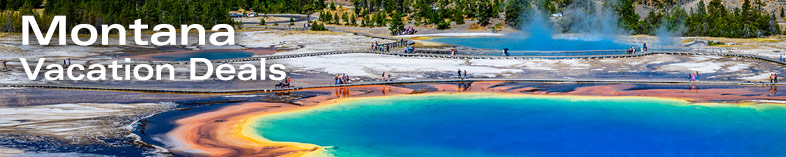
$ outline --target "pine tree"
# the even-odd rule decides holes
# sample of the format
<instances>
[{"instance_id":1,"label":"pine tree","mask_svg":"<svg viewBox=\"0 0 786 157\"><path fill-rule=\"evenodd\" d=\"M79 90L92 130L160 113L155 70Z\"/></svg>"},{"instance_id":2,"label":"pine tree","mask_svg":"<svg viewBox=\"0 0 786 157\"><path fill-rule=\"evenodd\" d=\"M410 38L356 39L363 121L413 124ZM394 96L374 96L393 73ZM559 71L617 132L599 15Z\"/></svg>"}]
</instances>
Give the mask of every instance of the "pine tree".
<instances>
[{"instance_id":1,"label":"pine tree","mask_svg":"<svg viewBox=\"0 0 786 157\"><path fill-rule=\"evenodd\" d=\"M380 25L379 22L378 22L381 17L378 11L377 13L373 14L373 16L370 22L370 26L371 25L375 26Z\"/></svg>"},{"instance_id":2,"label":"pine tree","mask_svg":"<svg viewBox=\"0 0 786 157\"><path fill-rule=\"evenodd\" d=\"M342 20L346 23L343 25L350 25L349 17L347 13L348 12L343 12L341 16L342 18Z\"/></svg>"},{"instance_id":3,"label":"pine tree","mask_svg":"<svg viewBox=\"0 0 786 157\"><path fill-rule=\"evenodd\" d=\"M619 25L623 27L625 29L631 31L635 31L638 27L639 29L639 19L640 17L635 13L635 9L633 5L634 1L632 0L619 0L617 5L616 8L619 17Z\"/></svg>"},{"instance_id":4,"label":"pine tree","mask_svg":"<svg viewBox=\"0 0 786 157\"><path fill-rule=\"evenodd\" d=\"M338 15L338 13L334 13L333 16L332 20L333 18L333 24L340 24L340 19Z\"/></svg>"},{"instance_id":5,"label":"pine tree","mask_svg":"<svg viewBox=\"0 0 786 157\"><path fill-rule=\"evenodd\" d=\"M331 21L332 15L328 14L325 10L325 12L321 12L319 16L320 16L320 18L321 22L326 23L330 21Z\"/></svg>"},{"instance_id":6,"label":"pine tree","mask_svg":"<svg viewBox=\"0 0 786 157\"><path fill-rule=\"evenodd\" d=\"M385 14L384 12L380 11L381 12L377 12L378 18L376 18L376 21L375 21L377 25L375 26L380 27L382 27L386 25Z\"/></svg>"},{"instance_id":7,"label":"pine tree","mask_svg":"<svg viewBox=\"0 0 786 157\"><path fill-rule=\"evenodd\" d=\"M393 11L391 14L391 18L389 22L389 26L390 34L392 35L396 35L402 31L404 30L404 24L402 20L403 15L400 15L403 13L398 13L397 11Z\"/></svg>"},{"instance_id":8,"label":"pine tree","mask_svg":"<svg viewBox=\"0 0 786 157\"><path fill-rule=\"evenodd\" d=\"M490 19L491 19L493 15L491 14L493 13L491 4L489 4L488 0L485 0L478 5L478 23L483 26L490 24Z\"/></svg>"},{"instance_id":9,"label":"pine tree","mask_svg":"<svg viewBox=\"0 0 786 157\"><path fill-rule=\"evenodd\" d=\"M367 19L366 21L367 18L366 17L362 17L360 27L367 27L367 21L366 23Z\"/></svg>"},{"instance_id":10,"label":"pine tree","mask_svg":"<svg viewBox=\"0 0 786 157\"><path fill-rule=\"evenodd\" d=\"M522 0L508 0L506 5L505 6L505 21L508 25L516 27L520 25L522 21L526 21L528 17L519 17L526 11L525 9L529 8L528 1Z\"/></svg>"},{"instance_id":11,"label":"pine tree","mask_svg":"<svg viewBox=\"0 0 786 157\"><path fill-rule=\"evenodd\" d=\"M350 17L349 22L350 20L350 25L355 26L357 25L357 18L355 14L352 14Z\"/></svg>"},{"instance_id":12,"label":"pine tree","mask_svg":"<svg viewBox=\"0 0 786 157\"><path fill-rule=\"evenodd\" d=\"M453 15L453 21L455 21L457 25L464 24L465 22L464 15L462 11L458 10L453 11L454 14Z\"/></svg>"},{"instance_id":13,"label":"pine tree","mask_svg":"<svg viewBox=\"0 0 786 157\"><path fill-rule=\"evenodd\" d=\"M369 27L369 15L366 15L366 17L365 15L361 21L361 27Z\"/></svg>"}]
</instances>

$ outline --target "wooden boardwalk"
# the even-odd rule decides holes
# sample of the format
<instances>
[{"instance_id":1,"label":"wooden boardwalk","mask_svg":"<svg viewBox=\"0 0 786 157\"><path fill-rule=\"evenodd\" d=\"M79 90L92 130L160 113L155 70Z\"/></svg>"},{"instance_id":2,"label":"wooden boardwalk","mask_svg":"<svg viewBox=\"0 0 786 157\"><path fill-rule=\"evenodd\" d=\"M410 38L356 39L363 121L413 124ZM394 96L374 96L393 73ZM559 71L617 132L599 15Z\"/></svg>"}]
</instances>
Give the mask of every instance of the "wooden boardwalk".
<instances>
[{"instance_id":1,"label":"wooden boardwalk","mask_svg":"<svg viewBox=\"0 0 786 157\"><path fill-rule=\"evenodd\" d=\"M344 87L371 85L385 85L406 84L429 83L455 83L468 82L491 81L517 82L526 83L601 83L618 84L622 83L627 84L664 84L707 85L729 85L752 86L771 85L782 86L786 85L786 83L762 83L746 82L724 81L701 81L673 80L653 80L617 79L515 79L493 78L469 78L464 80L458 79L433 79L411 80L392 81L380 82L365 82L349 84L307 86L286 88L277 88L269 89L265 88L255 89L239 89L235 90L231 89L173 89L151 88L112 87L89 86L69 85L24 84L0 84L0 87L13 88L30 88L53 89L80 90L120 91L127 92L164 93L195 94L237 94L248 93L292 91L319 88Z\"/></svg>"},{"instance_id":2,"label":"wooden boardwalk","mask_svg":"<svg viewBox=\"0 0 786 157\"><path fill-rule=\"evenodd\" d=\"M618 58L627 58L644 56L656 54L679 55L693 55L716 56L721 56L745 58L755 59L786 65L784 62L780 62L777 58L773 58L757 55L731 53L727 53L716 51L707 52L699 51L701 49L666 49L664 50L653 50L642 53L641 52L633 54L613 54L609 53L598 55L557 55L551 56L547 55L533 56L529 56L475 55L456 55L432 53L406 53L402 50L388 52L369 50L358 50L334 51L310 53L283 55L277 55L246 58L229 59L217 60L213 60L214 63L226 63L239 62L258 61L263 58L267 60L283 59L305 57L357 53L389 55L403 57L416 57L433 58L456 59L510 59L527 60L544 59L549 60L572 59L595 59ZM188 62L156 62L159 64L188 64ZM397 44L397 46L404 46L405 44ZM618 50L609 50L612 51L620 51ZM573 51L576 52L584 52L582 51Z\"/></svg>"}]
</instances>

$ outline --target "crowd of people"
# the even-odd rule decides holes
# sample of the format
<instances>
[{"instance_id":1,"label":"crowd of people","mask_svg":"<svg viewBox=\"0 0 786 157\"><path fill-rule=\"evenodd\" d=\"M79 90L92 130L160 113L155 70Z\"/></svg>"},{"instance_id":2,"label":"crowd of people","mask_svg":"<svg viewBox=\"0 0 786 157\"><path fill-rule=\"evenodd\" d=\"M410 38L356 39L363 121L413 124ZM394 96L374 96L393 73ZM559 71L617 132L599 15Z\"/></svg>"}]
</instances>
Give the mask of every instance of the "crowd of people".
<instances>
[{"instance_id":1,"label":"crowd of people","mask_svg":"<svg viewBox=\"0 0 786 157\"><path fill-rule=\"evenodd\" d=\"M637 50L634 46L632 46L627 50L628 52L628 54L636 54Z\"/></svg>"},{"instance_id":2,"label":"crowd of people","mask_svg":"<svg viewBox=\"0 0 786 157\"><path fill-rule=\"evenodd\" d=\"M289 88L291 85L291 79L288 77L286 77L286 78L280 81L276 86L276 87L285 88Z\"/></svg>"},{"instance_id":3,"label":"crowd of people","mask_svg":"<svg viewBox=\"0 0 786 157\"><path fill-rule=\"evenodd\" d=\"M389 52L390 48L390 46L388 45L380 45L378 41L373 43L372 44L371 49L375 51L378 51Z\"/></svg>"},{"instance_id":4,"label":"crowd of people","mask_svg":"<svg viewBox=\"0 0 786 157\"><path fill-rule=\"evenodd\" d=\"M694 72L696 73L690 73L689 76L689 80L692 81L698 81L699 79L699 72Z\"/></svg>"},{"instance_id":5,"label":"crowd of people","mask_svg":"<svg viewBox=\"0 0 786 157\"><path fill-rule=\"evenodd\" d=\"M644 52L648 50L648 48L646 43L643 43L641 47L637 48L636 46L631 46L627 51L628 54L636 54L638 52Z\"/></svg>"},{"instance_id":6,"label":"crowd of people","mask_svg":"<svg viewBox=\"0 0 786 157\"><path fill-rule=\"evenodd\" d=\"M414 47L408 46L406 48L405 46L405 51L403 52L408 53L414 53Z\"/></svg>"},{"instance_id":7,"label":"crowd of people","mask_svg":"<svg viewBox=\"0 0 786 157\"><path fill-rule=\"evenodd\" d=\"M413 27L409 27L409 26L405 28L405 29L398 33L398 35L411 35L416 33L417 32Z\"/></svg>"},{"instance_id":8,"label":"crowd of people","mask_svg":"<svg viewBox=\"0 0 786 157\"><path fill-rule=\"evenodd\" d=\"M346 74L340 74L335 76L335 84L349 84L351 81L350 76Z\"/></svg>"}]
</instances>

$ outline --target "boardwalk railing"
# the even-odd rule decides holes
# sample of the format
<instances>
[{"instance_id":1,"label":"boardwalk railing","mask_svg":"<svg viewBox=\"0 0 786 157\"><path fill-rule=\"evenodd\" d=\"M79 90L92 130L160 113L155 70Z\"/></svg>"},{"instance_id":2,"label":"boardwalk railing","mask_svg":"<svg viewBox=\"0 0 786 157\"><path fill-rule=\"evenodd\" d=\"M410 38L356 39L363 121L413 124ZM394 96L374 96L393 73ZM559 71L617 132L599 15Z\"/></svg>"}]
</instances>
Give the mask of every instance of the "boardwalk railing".
<instances>
[{"instance_id":1,"label":"boardwalk railing","mask_svg":"<svg viewBox=\"0 0 786 157\"><path fill-rule=\"evenodd\" d=\"M253 27L259 28L270 29L279 30L296 31L303 31L310 30L310 27L296 26L289 27L271 26L243 26L246 27L250 27L255 28Z\"/></svg>"},{"instance_id":2,"label":"boardwalk railing","mask_svg":"<svg viewBox=\"0 0 786 157\"><path fill-rule=\"evenodd\" d=\"M508 51L506 56L532 57L541 56L558 57L581 56L598 56L617 55L621 55L626 54L631 52L627 50L623 49L621 50L597 50L575 51ZM426 49L424 50L415 50L414 53L430 54L455 55L482 56L504 56L503 51L483 50L458 50L454 51L446 50L430 50Z\"/></svg>"},{"instance_id":3,"label":"boardwalk railing","mask_svg":"<svg viewBox=\"0 0 786 157\"><path fill-rule=\"evenodd\" d=\"M724 81L701 81L675 80L636 80L614 79L516 79L494 78L468 78L463 80L459 79L432 79L404 80L381 82L364 82L348 84L328 85L320 85L296 87L284 88L262 89L227 89L223 90L219 89L170 89L156 88L112 87L107 87L83 85L57 85L35 84L0 84L0 87L23 88L63 89L78 90L93 90L114 91L137 92L160 93L206 94L232 94L243 93L266 92L276 92L320 88L343 87L369 85L411 84L420 83L457 83L470 82L493 81L524 82L551 83L632 83L655 84L686 84L709 85L740 85L744 86L761 85L786 85L786 83L766 83L746 82Z\"/></svg>"},{"instance_id":4,"label":"boardwalk railing","mask_svg":"<svg viewBox=\"0 0 786 157\"><path fill-rule=\"evenodd\" d=\"M629 49L599 50L584 50L562 51L508 51L506 56L533 57L543 56L550 57L560 57L583 56L601 56L626 55L634 55L638 53L642 53L641 49L637 48L634 52ZM423 49L421 50L415 50L414 53L430 54L457 55L480 56L505 56L502 50L456 50L454 51L442 49ZM712 48L704 48L700 49L677 47L660 47L656 48L650 48L647 52L657 52L661 51L678 52L698 52L707 53L712 52L717 53L721 53L726 49Z\"/></svg>"}]
</instances>

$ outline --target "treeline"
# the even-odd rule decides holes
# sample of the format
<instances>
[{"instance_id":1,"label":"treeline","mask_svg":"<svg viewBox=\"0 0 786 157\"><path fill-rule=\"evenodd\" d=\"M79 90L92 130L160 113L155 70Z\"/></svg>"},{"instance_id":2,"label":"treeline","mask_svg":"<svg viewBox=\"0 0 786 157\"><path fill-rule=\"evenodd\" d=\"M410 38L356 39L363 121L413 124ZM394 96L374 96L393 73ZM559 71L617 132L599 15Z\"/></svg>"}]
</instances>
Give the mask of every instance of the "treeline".
<instances>
[{"instance_id":1,"label":"treeline","mask_svg":"<svg viewBox=\"0 0 786 157\"><path fill-rule=\"evenodd\" d=\"M688 31L684 34L692 36L706 36L729 37L759 37L773 35L782 34L782 31L778 24L774 13L768 13L762 9L766 4L757 1L755 7L751 5L750 0L744 0L743 5L739 8L735 8L732 10L728 10L722 5L721 0L712 0L706 8L704 3L700 1L697 5L697 9L691 12L687 19L687 23Z\"/></svg>"},{"instance_id":2,"label":"treeline","mask_svg":"<svg viewBox=\"0 0 786 157\"><path fill-rule=\"evenodd\" d=\"M19 0L0 0L0 31L9 32L19 32L21 27L21 15L34 15L38 20L39 26L48 27L49 21L54 15L67 15L69 27L79 24L120 24L127 25L137 19L142 19L143 23L154 25L163 23L176 25L185 24L201 24L208 27L218 24L229 24L234 23L227 13L233 10L243 10L264 13L294 13L307 14L318 12L322 23L369 27L390 27L391 33L401 31L406 23L417 25L434 25L438 29L448 29L454 24L464 24L466 20L471 20L482 26L488 26L495 19L504 20L506 24L517 28L532 17L531 10L543 11L545 17L555 13L563 13L567 9L584 7L588 14L595 9L589 9L601 3L603 10L613 9L618 19L617 25L631 34L654 34L664 31L690 36L743 37L761 37L783 33L776 21L776 14L784 17L783 9L773 12L764 11L765 3L760 0L745 0L740 8L727 8L718 0L713 0L707 5L701 0L695 8L688 11L684 10L679 6L688 0L620 0L598 3L593 0L352 0L354 6L348 11L332 1L316 0L94 0ZM635 4L644 4L654 8L644 19L635 13ZM561 24L569 28L571 20L564 20Z\"/></svg>"},{"instance_id":3,"label":"treeline","mask_svg":"<svg viewBox=\"0 0 786 157\"><path fill-rule=\"evenodd\" d=\"M504 11L503 0L354 0L355 12L360 17L366 17L369 15L375 15L374 12L383 12L380 14L391 16L392 11L399 13L403 13L412 22L416 25L436 24L449 25L451 21L462 25L466 19L475 19L480 24L484 26L490 24L490 20L494 18L500 18L499 13Z\"/></svg>"},{"instance_id":4,"label":"treeline","mask_svg":"<svg viewBox=\"0 0 786 157\"><path fill-rule=\"evenodd\" d=\"M235 0L239 8L242 8L246 10L252 10L261 13L288 13L309 14L318 10L322 10L326 7L325 3L321 0Z\"/></svg>"},{"instance_id":5,"label":"treeline","mask_svg":"<svg viewBox=\"0 0 786 157\"><path fill-rule=\"evenodd\" d=\"M338 6L332 1L330 1L324 11L319 12L321 22L332 24L339 24L366 27L375 27L390 26L391 33L398 32L404 29L404 22L411 22L418 26L432 24L437 26L437 29L446 29L450 28L452 22L459 24L464 24L466 19L475 20L481 25L485 26L491 23L491 20L495 18L501 18L499 13L503 12L505 6L504 0L353 0L353 7L350 13L339 11L342 6Z\"/></svg>"},{"instance_id":6,"label":"treeline","mask_svg":"<svg viewBox=\"0 0 786 157\"><path fill-rule=\"evenodd\" d=\"M5 10L18 10L23 7L24 4L27 3L32 7L35 8L42 6L44 0L0 0L0 9Z\"/></svg>"},{"instance_id":7,"label":"treeline","mask_svg":"<svg viewBox=\"0 0 786 157\"><path fill-rule=\"evenodd\" d=\"M0 30L7 32L17 32L21 31L21 15L32 15L36 17L39 26L43 29L47 29L52 18L56 15L66 15L69 29L78 24L90 24L94 25L109 24L118 24L127 25L132 23L137 19L141 19L143 23L151 25L164 24L180 25L183 24L200 24L206 27L211 27L217 24L232 24L234 23L228 15L231 5L220 0L106 0L47 0L43 7L43 12L36 11L33 2L27 1L18 9L10 8L1 12L0 17Z\"/></svg>"},{"instance_id":8,"label":"treeline","mask_svg":"<svg viewBox=\"0 0 786 157\"><path fill-rule=\"evenodd\" d=\"M723 5L721 0L712 0L707 6L702 0L697 4L696 9L692 9L688 12L677 6L673 6L669 8L659 8L650 12L643 20L639 20L640 17L633 12L633 0L621 0L616 9L620 17L619 25L635 34L653 34L663 30L689 36L735 37L742 37L746 38L759 37L782 34L782 29L778 26L777 19L774 13L769 13L763 9L766 4L758 0L754 4L749 0L744 0L743 5L739 8L728 9Z\"/></svg>"}]
</instances>

